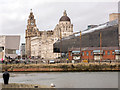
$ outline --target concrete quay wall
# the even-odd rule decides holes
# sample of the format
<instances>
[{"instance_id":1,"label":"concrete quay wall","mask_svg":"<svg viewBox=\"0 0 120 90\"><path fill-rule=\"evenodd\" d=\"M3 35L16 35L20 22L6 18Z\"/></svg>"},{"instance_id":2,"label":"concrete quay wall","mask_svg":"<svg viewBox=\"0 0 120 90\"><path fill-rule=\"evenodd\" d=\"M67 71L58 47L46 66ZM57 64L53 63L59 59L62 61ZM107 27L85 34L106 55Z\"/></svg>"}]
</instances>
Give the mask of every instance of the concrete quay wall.
<instances>
[{"instance_id":1,"label":"concrete quay wall","mask_svg":"<svg viewBox=\"0 0 120 90\"><path fill-rule=\"evenodd\" d=\"M9 72L62 72L66 71L69 72L74 71L72 72L77 71L119 71L120 69L120 64L118 63L78 63L74 64L68 63L70 64L65 63L63 64L30 64L26 65L22 64L15 65L17 64L11 65L13 64L6 65L2 65L2 71L3 71L7 68Z\"/></svg>"}]
</instances>

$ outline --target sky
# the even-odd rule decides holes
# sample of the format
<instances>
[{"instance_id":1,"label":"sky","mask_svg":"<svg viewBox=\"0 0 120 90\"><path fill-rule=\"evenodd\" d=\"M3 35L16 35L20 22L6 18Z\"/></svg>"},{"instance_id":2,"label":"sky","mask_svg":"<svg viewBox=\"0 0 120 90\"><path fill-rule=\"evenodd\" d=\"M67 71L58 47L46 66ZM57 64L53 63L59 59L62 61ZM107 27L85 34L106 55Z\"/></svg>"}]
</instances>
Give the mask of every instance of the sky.
<instances>
[{"instance_id":1,"label":"sky","mask_svg":"<svg viewBox=\"0 0 120 90\"><path fill-rule=\"evenodd\" d=\"M85 30L87 27L87 25L93 24L97 25L96 24L106 23L105 22L109 21L109 14L112 13L117 13L118 11L118 1L120 0L59 0L61 1L55 0L0 0L0 35L21 35L21 43L25 42L25 31L27 28L27 20L30 13L30 9L32 9L36 22L38 29L43 31L44 30L54 30L55 27L59 22L60 17L63 15L63 11L66 10L67 14L71 20L71 22L73 25L73 31L76 32L81 30Z\"/></svg>"}]
</instances>

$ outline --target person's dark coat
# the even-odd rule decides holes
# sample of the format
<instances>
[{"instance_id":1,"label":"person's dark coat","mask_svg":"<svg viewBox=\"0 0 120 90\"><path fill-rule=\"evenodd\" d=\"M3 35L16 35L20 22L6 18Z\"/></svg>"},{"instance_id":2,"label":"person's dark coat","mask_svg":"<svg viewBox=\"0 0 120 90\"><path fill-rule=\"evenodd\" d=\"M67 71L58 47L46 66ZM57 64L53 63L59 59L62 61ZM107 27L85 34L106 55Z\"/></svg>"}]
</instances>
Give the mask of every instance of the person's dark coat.
<instances>
[{"instance_id":1,"label":"person's dark coat","mask_svg":"<svg viewBox=\"0 0 120 90\"><path fill-rule=\"evenodd\" d=\"M10 75L6 70L3 74L3 76L4 84L8 84L9 79Z\"/></svg>"}]
</instances>

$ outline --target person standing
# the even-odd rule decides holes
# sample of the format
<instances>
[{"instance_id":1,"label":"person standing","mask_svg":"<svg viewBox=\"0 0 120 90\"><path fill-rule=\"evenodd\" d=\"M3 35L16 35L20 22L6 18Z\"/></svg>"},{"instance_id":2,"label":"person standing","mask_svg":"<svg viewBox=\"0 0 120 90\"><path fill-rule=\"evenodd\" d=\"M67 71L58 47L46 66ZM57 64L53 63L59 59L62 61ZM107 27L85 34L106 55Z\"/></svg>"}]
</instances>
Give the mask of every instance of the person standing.
<instances>
[{"instance_id":1,"label":"person standing","mask_svg":"<svg viewBox=\"0 0 120 90\"><path fill-rule=\"evenodd\" d=\"M10 75L8 71L7 70L6 68L5 71L3 74L3 76L4 84L8 84Z\"/></svg>"}]
</instances>

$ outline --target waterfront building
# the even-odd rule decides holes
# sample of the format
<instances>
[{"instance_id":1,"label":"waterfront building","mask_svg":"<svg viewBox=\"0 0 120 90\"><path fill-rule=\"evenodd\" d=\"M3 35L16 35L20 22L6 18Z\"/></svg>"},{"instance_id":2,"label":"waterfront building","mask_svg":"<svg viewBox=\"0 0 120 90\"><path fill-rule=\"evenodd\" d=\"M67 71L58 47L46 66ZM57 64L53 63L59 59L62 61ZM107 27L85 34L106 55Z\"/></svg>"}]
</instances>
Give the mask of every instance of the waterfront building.
<instances>
[{"instance_id":1,"label":"waterfront building","mask_svg":"<svg viewBox=\"0 0 120 90\"><path fill-rule=\"evenodd\" d=\"M5 57L8 57L13 58L17 57L16 50L19 50L20 42L20 36L18 35L0 35L0 59L3 59L4 61Z\"/></svg>"},{"instance_id":2,"label":"waterfront building","mask_svg":"<svg viewBox=\"0 0 120 90\"><path fill-rule=\"evenodd\" d=\"M101 47L82 47L80 52L80 48L71 48L69 51L69 53L68 57L69 55L69 60L96 60L94 61L99 60L119 60L120 58L120 48L118 47L102 47L102 49L99 48ZM81 56L80 54L81 52Z\"/></svg>"},{"instance_id":3,"label":"waterfront building","mask_svg":"<svg viewBox=\"0 0 120 90\"><path fill-rule=\"evenodd\" d=\"M60 53L54 53L53 50L53 45L58 39L59 41L61 37L62 38L67 37L73 34L73 24L71 24L71 20L70 19L67 15L66 11L63 12L63 16L60 18L59 22L60 23L56 25L54 30L49 30L39 31L37 27L36 28L36 23L34 17L33 12L31 11L29 16L27 28L26 33L26 53L27 57L35 57L45 59L51 59L56 58L60 56Z\"/></svg>"},{"instance_id":4,"label":"waterfront building","mask_svg":"<svg viewBox=\"0 0 120 90\"><path fill-rule=\"evenodd\" d=\"M80 40L80 36L78 35L77 36L75 35L76 33L73 33L73 24L71 24L71 20L70 19L67 15L66 11L63 12L63 16L60 18L59 22L60 23L55 26L54 30L49 30L39 31L37 27L36 28L36 23L34 17L33 12L31 11L29 16L27 28L26 33L26 55L29 57L35 57L45 59L51 59L55 58L60 57L60 52L65 54L66 56L68 52L71 48L73 48L86 47L100 47L100 32L102 35L102 40L101 38L102 47L107 47L105 48L114 47L119 47L120 43L119 34L120 33L118 16L120 15L119 13L114 13L109 15L109 21L105 23L97 25L88 25L88 27L86 30L82 30L82 34L81 41ZM79 34L79 32L77 33L78 34ZM120 56L115 56L118 57Z\"/></svg>"},{"instance_id":5,"label":"waterfront building","mask_svg":"<svg viewBox=\"0 0 120 90\"><path fill-rule=\"evenodd\" d=\"M25 49L27 57L30 57L31 55L31 37L37 36L39 32L38 33L38 29L36 25L36 19L34 19L34 16L32 10L31 10L28 21L27 20L27 24L28 22L25 36L26 44L25 42L26 46L25 48L26 50Z\"/></svg>"},{"instance_id":6,"label":"waterfront building","mask_svg":"<svg viewBox=\"0 0 120 90\"><path fill-rule=\"evenodd\" d=\"M61 47L62 47L62 53L68 53L68 56L69 60L100 60L100 59L107 60L120 60L120 47L119 49L120 43L120 25L119 18L118 18L120 14L118 13L114 13L116 14L110 14L109 17L109 21L105 23L97 25L88 25L88 28L82 31L81 34L81 40L80 37L80 32L73 34L78 34L74 36L69 36L66 38L62 39L62 44L63 45L60 45L61 42L58 42L58 41L54 43L54 52L60 52ZM71 50L74 49L76 50ZM80 52L81 50L81 54Z\"/></svg>"}]
</instances>

